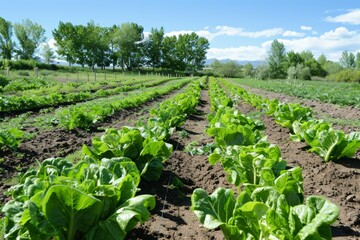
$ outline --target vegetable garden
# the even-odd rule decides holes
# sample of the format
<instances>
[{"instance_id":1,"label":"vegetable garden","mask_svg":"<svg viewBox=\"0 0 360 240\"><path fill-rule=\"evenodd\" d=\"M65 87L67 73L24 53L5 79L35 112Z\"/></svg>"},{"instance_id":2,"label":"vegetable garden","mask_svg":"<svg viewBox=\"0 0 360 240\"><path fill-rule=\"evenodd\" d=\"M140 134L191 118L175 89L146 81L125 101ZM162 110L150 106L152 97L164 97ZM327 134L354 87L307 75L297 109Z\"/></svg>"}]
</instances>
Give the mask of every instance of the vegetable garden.
<instances>
[{"instance_id":1,"label":"vegetable garden","mask_svg":"<svg viewBox=\"0 0 360 240\"><path fill-rule=\"evenodd\" d=\"M318 110L298 103L285 101L262 96L233 80L210 78L190 78L147 76L128 76L114 81L100 81L89 84L47 82L40 86L29 83L29 87L19 88L4 86L0 104L1 115L0 130L1 167L2 217L4 237L8 239L240 239L355 239L360 238L360 150L360 127L334 124L319 118Z\"/></svg>"}]
</instances>

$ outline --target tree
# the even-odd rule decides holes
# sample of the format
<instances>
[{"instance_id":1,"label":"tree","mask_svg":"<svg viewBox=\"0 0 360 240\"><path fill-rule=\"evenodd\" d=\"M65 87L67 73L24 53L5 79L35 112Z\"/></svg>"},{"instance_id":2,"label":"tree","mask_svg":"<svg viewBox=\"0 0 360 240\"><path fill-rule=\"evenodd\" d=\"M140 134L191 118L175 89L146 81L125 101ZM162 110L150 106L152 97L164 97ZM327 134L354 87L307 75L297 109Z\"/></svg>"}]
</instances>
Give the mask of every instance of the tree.
<instances>
[{"instance_id":1,"label":"tree","mask_svg":"<svg viewBox=\"0 0 360 240\"><path fill-rule=\"evenodd\" d=\"M228 61L223 64L223 70L222 70L224 77L230 77L228 78L238 77L242 77L242 66L235 61L231 61L233 60L229 61Z\"/></svg>"},{"instance_id":2,"label":"tree","mask_svg":"<svg viewBox=\"0 0 360 240\"><path fill-rule=\"evenodd\" d=\"M173 71L177 70L177 66L178 64L176 46L177 40L176 36L166 36L163 41L162 47L162 51L163 59L161 66L166 69L169 69Z\"/></svg>"},{"instance_id":3,"label":"tree","mask_svg":"<svg viewBox=\"0 0 360 240\"><path fill-rule=\"evenodd\" d=\"M69 67L70 66L75 63L77 59L76 54L77 56L77 50L79 49L80 41L76 27L71 24L70 22L64 23L60 21L57 29L54 29L52 33L55 41L56 41L57 51L57 53L61 56L65 57L65 60L69 63Z\"/></svg>"},{"instance_id":4,"label":"tree","mask_svg":"<svg viewBox=\"0 0 360 240\"><path fill-rule=\"evenodd\" d=\"M248 77L251 76L253 76L254 72L254 68L252 64L250 63L248 63L243 66L244 75Z\"/></svg>"},{"instance_id":5,"label":"tree","mask_svg":"<svg viewBox=\"0 0 360 240\"><path fill-rule=\"evenodd\" d=\"M269 79L270 77L271 72L270 69L269 65L263 64L258 66L257 66L255 74L255 78L258 79L262 80Z\"/></svg>"},{"instance_id":6,"label":"tree","mask_svg":"<svg viewBox=\"0 0 360 240\"><path fill-rule=\"evenodd\" d=\"M192 32L191 34L180 34L177 40L176 45L177 69L181 71L191 72L195 72L198 70L202 69L205 63L207 50L209 47L209 43L207 39L202 37L199 37L196 33Z\"/></svg>"},{"instance_id":7,"label":"tree","mask_svg":"<svg viewBox=\"0 0 360 240\"><path fill-rule=\"evenodd\" d=\"M331 75L331 74L335 74L343 70L343 68L339 63L331 61L327 61L324 66L325 67L323 67L326 72Z\"/></svg>"},{"instance_id":8,"label":"tree","mask_svg":"<svg viewBox=\"0 0 360 240\"><path fill-rule=\"evenodd\" d=\"M202 37L197 37L195 53L194 68L195 71L202 69L205 65L206 61L206 57L207 51L209 48L209 42L206 38Z\"/></svg>"},{"instance_id":9,"label":"tree","mask_svg":"<svg viewBox=\"0 0 360 240\"><path fill-rule=\"evenodd\" d=\"M110 43L108 42L109 38L107 36L107 29L101 27L97 25L91 20L87 25L82 27L83 32L79 33L80 37L81 35L86 36L82 40L81 45L84 55L84 63L85 63L94 70L95 64L103 68L110 65L109 54L110 56L109 47Z\"/></svg>"},{"instance_id":10,"label":"tree","mask_svg":"<svg viewBox=\"0 0 360 240\"><path fill-rule=\"evenodd\" d=\"M356 60L355 64L357 69L360 70L360 52L357 52L356 56Z\"/></svg>"},{"instance_id":11,"label":"tree","mask_svg":"<svg viewBox=\"0 0 360 240\"><path fill-rule=\"evenodd\" d=\"M326 74L326 72L322 67L319 62L316 61L312 52L308 50L309 51L302 51L300 54L303 60L304 66L309 68L310 70L311 76L325 76Z\"/></svg>"},{"instance_id":12,"label":"tree","mask_svg":"<svg viewBox=\"0 0 360 240\"><path fill-rule=\"evenodd\" d=\"M323 54L321 54L318 58L318 60L317 60L319 64L323 67L324 67L327 61L327 59L325 55Z\"/></svg>"},{"instance_id":13,"label":"tree","mask_svg":"<svg viewBox=\"0 0 360 240\"><path fill-rule=\"evenodd\" d=\"M355 63L355 55L352 53L348 53L348 51L343 51L342 56L339 61L341 65L345 68L354 68L356 66Z\"/></svg>"},{"instance_id":14,"label":"tree","mask_svg":"<svg viewBox=\"0 0 360 240\"><path fill-rule=\"evenodd\" d=\"M221 63L220 61L216 60L215 61L211 63L210 67L214 69L214 73L218 76L225 77L233 78L234 77L243 77L243 75L242 66L235 61L232 60Z\"/></svg>"},{"instance_id":15,"label":"tree","mask_svg":"<svg viewBox=\"0 0 360 240\"><path fill-rule=\"evenodd\" d=\"M286 54L284 44L278 41L279 40L274 40L271 45L271 48L269 52L268 60L268 64L271 78L275 78L284 79L286 75Z\"/></svg>"},{"instance_id":16,"label":"tree","mask_svg":"<svg viewBox=\"0 0 360 240\"><path fill-rule=\"evenodd\" d=\"M157 68L161 66L162 58L162 46L165 32L163 27L159 28L161 29L152 28L148 39L144 44L146 60L147 65L151 66L153 68Z\"/></svg>"},{"instance_id":17,"label":"tree","mask_svg":"<svg viewBox=\"0 0 360 240\"><path fill-rule=\"evenodd\" d=\"M44 61L48 64L49 64L54 60L55 56L54 52L52 48L50 48L49 44L45 43L47 44L44 44L42 49L41 54L44 59Z\"/></svg>"},{"instance_id":18,"label":"tree","mask_svg":"<svg viewBox=\"0 0 360 240\"><path fill-rule=\"evenodd\" d=\"M41 42L45 41L45 36L44 38L45 31L42 27L42 26L36 23L33 23L31 20L27 19L25 21L23 20L21 24L14 24L14 31L20 46L15 51L17 55L20 59L33 59L36 48L40 45Z\"/></svg>"},{"instance_id":19,"label":"tree","mask_svg":"<svg viewBox=\"0 0 360 240\"><path fill-rule=\"evenodd\" d=\"M287 65L288 68L292 66L295 67L300 64L303 64L304 63L304 59L302 58L300 54L293 51L289 51L286 55Z\"/></svg>"},{"instance_id":20,"label":"tree","mask_svg":"<svg viewBox=\"0 0 360 240\"><path fill-rule=\"evenodd\" d=\"M140 52L141 50L141 43L144 37L143 34L143 27L135 23L123 23L116 31L117 47L119 50L119 57L123 71L125 67L130 70L134 67L139 66L142 60Z\"/></svg>"},{"instance_id":21,"label":"tree","mask_svg":"<svg viewBox=\"0 0 360 240\"><path fill-rule=\"evenodd\" d=\"M0 17L0 53L2 58L10 60L12 57L12 53L14 48L14 44L12 40L12 36L13 34L12 29L12 25L10 21L6 21L6 20Z\"/></svg>"},{"instance_id":22,"label":"tree","mask_svg":"<svg viewBox=\"0 0 360 240\"><path fill-rule=\"evenodd\" d=\"M107 36L109 44L109 59L113 67L113 71L115 71L115 66L118 64L119 54L117 47L119 45L117 41L117 34L116 36L117 31L119 31L118 26L114 25L113 26L107 29Z\"/></svg>"},{"instance_id":23,"label":"tree","mask_svg":"<svg viewBox=\"0 0 360 240\"><path fill-rule=\"evenodd\" d=\"M297 64L299 65L289 67L287 72L288 76L288 79L297 79L310 80L311 78L310 68L305 66L304 65L300 63L301 64Z\"/></svg>"}]
</instances>

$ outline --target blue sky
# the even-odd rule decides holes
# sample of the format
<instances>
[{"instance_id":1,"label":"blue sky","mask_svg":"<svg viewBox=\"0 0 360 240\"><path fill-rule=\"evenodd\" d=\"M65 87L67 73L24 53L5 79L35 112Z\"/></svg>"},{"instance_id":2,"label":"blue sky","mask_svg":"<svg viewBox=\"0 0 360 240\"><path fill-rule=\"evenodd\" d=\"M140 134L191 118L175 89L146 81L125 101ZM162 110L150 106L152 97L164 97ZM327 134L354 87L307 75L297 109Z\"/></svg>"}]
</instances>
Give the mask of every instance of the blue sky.
<instances>
[{"instance_id":1,"label":"blue sky","mask_svg":"<svg viewBox=\"0 0 360 240\"><path fill-rule=\"evenodd\" d=\"M149 32L152 27L158 28L163 26L168 35L174 35L193 31L200 35L209 39L210 43L208 58L243 60L265 60L272 41L276 39L284 43L287 51L293 50L299 52L305 50L311 50L316 57L323 53L330 59L337 62L343 51L360 52L360 0L298 0L294 1L276 0L253 0L249 1L239 0L180 0L156 0L148 1L144 0L126 1L104 0L100 1L90 0L85 1L67 0L60 1L36 0L18 0L16 1L4 1L0 6L0 16L14 23L18 23L27 18L43 26L46 31L47 40L53 44L51 31L58 26L59 21L68 22L75 24L85 24L91 20L102 26L110 26L127 22L135 22L143 26L145 32Z\"/></svg>"}]
</instances>

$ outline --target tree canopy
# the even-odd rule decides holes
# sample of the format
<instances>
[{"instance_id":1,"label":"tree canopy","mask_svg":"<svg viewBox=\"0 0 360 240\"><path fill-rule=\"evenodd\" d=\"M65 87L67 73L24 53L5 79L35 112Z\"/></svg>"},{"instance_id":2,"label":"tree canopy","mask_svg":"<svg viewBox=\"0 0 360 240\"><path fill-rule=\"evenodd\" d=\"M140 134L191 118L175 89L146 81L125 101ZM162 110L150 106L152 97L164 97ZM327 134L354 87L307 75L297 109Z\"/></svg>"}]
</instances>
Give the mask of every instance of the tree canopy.
<instances>
[{"instance_id":1,"label":"tree canopy","mask_svg":"<svg viewBox=\"0 0 360 240\"><path fill-rule=\"evenodd\" d=\"M18 58L23 59L33 59L36 48L39 47L40 43L45 41L45 29L43 29L41 25L35 23L28 19L22 21L22 23L18 23L14 24L14 28L15 34L19 43L19 45L15 52Z\"/></svg>"},{"instance_id":2,"label":"tree canopy","mask_svg":"<svg viewBox=\"0 0 360 240\"><path fill-rule=\"evenodd\" d=\"M6 21L6 20L0 17L0 53L2 58L5 59L9 59L9 61L12 57L12 53L14 48L14 44L12 40L13 31L12 33L12 31L13 27L10 21Z\"/></svg>"}]
</instances>

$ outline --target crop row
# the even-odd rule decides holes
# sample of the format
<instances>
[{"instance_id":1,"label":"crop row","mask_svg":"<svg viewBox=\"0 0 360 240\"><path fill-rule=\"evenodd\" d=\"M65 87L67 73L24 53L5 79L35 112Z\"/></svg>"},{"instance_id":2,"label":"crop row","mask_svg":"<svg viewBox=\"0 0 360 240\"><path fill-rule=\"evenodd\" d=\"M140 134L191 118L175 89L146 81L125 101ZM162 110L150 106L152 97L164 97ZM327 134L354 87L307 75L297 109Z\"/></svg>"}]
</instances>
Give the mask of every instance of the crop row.
<instances>
[{"instance_id":1,"label":"crop row","mask_svg":"<svg viewBox=\"0 0 360 240\"><path fill-rule=\"evenodd\" d=\"M302 98L313 99L319 100L323 102L328 102L340 105L360 107L360 98L359 93L360 89L360 85L355 83L343 83L327 82L326 84L322 81L299 81L301 80L289 81L279 80L263 81L252 79L237 79L236 82L253 87L275 92L279 92L298 97Z\"/></svg>"},{"instance_id":2,"label":"crop row","mask_svg":"<svg viewBox=\"0 0 360 240\"><path fill-rule=\"evenodd\" d=\"M158 79L154 81L149 81L137 83L126 85L119 86L115 88L109 89L100 89L93 93L90 91L85 91L68 93L56 92L40 95L32 95L12 96L4 96L0 97L0 112L24 111L28 110L32 110L41 108L53 106L57 106L61 104L65 104L74 103L87 100L109 96L136 89L143 87L149 87L158 85L171 80L171 79L166 78L164 79Z\"/></svg>"},{"instance_id":3,"label":"crop row","mask_svg":"<svg viewBox=\"0 0 360 240\"><path fill-rule=\"evenodd\" d=\"M264 111L275 119L276 122L284 127L289 128L292 134L291 140L296 141L304 141L311 147L310 151L316 153L327 162L331 160L338 160L342 158L351 158L360 147L360 132L354 132L347 134L340 130L333 129L331 124L323 121L314 119L312 110L299 104L289 103L282 103L276 99L272 100L253 94L248 93L246 90L228 82L222 81L232 93L233 95L241 98L255 107Z\"/></svg>"},{"instance_id":4,"label":"crop row","mask_svg":"<svg viewBox=\"0 0 360 240\"><path fill-rule=\"evenodd\" d=\"M0 76L0 92L3 93L9 93L13 92L29 90L34 89L38 89L43 88L41 89L49 88L60 85L60 82L55 80L49 79L43 77L29 78L22 78L10 79L4 76Z\"/></svg>"},{"instance_id":5,"label":"crop row","mask_svg":"<svg viewBox=\"0 0 360 240\"><path fill-rule=\"evenodd\" d=\"M237 187L238 193L237 198L232 189L219 188L209 195L205 190L199 188L194 191L191 198L192 204L191 208L205 227L211 229L220 228L226 239L290 239L331 239L330 224L336 221L340 211L337 206L321 196L308 196L305 201L301 166L287 169L286 161L282 159L279 147L268 142L266 137L262 133L264 126L260 120L255 120L240 113L232 104L214 77L210 81L210 96L217 99L211 101L220 104L212 107L217 111L209 116L209 125L206 131L209 135L214 137L217 147L209 157L209 163L214 164L220 162L227 174L228 180Z\"/></svg>"},{"instance_id":6,"label":"crop row","mask_svg":"<svg viewBox=\"0 0 360 240\"><path fill-rule=\"evenodd\" d=\"M154 80L160 78L140 77L133 77L135 78L129 77L113 80L115 79L92 81L86 81L82 80L76 81L68 81L64 83L55 80L51 80L47 78L35 78L30 81L35 83L40 82L48 82L50 83L55 82L55 84L44 87L21 91L13 91L5 95L7 96L17 95L18 96L39 96L48 94L53 93L59 93L64 94L82 92L95 92L101 89L107 89L119 87L126 85L131 85L135 84L144 83L148 81ZM18 84L22 84L26 85L30 79L17 79L11 81L10 84L14 84L14 82L19 81Z\"/></svg>"},{"instance_id":7,"label":"crop row","mask_svg":"<svg viewBox=\"0 0 360 240\"><path fill-rule=\"evenodd\" d=\"M180 79L163 87L149 88L140 92L130 93L126 96L122 95L90 101L65 108L60 108L56 110L54 115L52 118L52 122L61 126L69 130L76 128L76 127L86 129L98 122L100 122L106 117L121 109L135 107L158 96L179 88L188 83L191 79ZM0 150L8 149L15 150L21 143L24 133L19 125L7 128L0 128Z\"/></svg>"},{"instance_id":8,"label":"crop row","mask_svg":"<svg viewBox=\"0 0 360 240\"><path fill-rule=\"evenodd\" d=\"M179 89L194 79L189 78L185 78L170 83L162 87L150 87L137 91L129 93L127 96L117 96L110 98L105 98L100 101L90 101L83 104L71 106L66 108L60 108L56 110L54 122L57 122L68 130L71 130L77 128L87 129L96 123L103 121L103 119L113 114L121 109L130 108L137 106L156 97L164 94L176 89Z\"/></svg>"},{"instance_id":9,"label":"crop row","mask_svg":"<svg viewBox=\"0 0 360 240\"><path fill-rule=\"evenodd\" d=\"M105 86L112 86L114 87L119 85L119 83L123 84L127 84L128 77L119 79L113 78L95 80L87 80L67 81L63 83L50 77L40 76L42 77L28 77L30 78L18 77L13 79L5 76L0 76L0 92L8 94L18 94L20 93L26 95L32 94L35 95L45 94L51 92L63 92L68 93L76 91L84 91L97 90ZM134 81L133 77L131 80Z\"/></svg>"},{"instance_id":10,"label":"crop row","mask_svg":"<svg viewBox=\"0 0 360 240\"><path fill-rule=\"evenodd\" d=\"M153 127L153 122L150 118L147 127L124 127L120 130L108 129L102 137L94 137L92 147L83 146L83 159L75 164L60 158L48 159L41 163L38 170L29 170L21 179L20 183L12 188L12 200L5 204L2 210L5 214L5 239L65 239L69 240L78 239L124 239L127 232L134 228L138 222L143 222L149 219L150 215L149 211L155 207L155 198L150 195L144 195L136 196L141 178L152 181L159 179L163 166L163 162L170 156L173 146L165 142L164 134L156 135L147 131ZM177 120L179 116L186 117L186 113L190 111L198 102L200 94L200 81L204 82L204 79L200 79L190 84L185 92L160 105L160 109L152 110L151 119L158 119L159 128L175 127L184 121L173 120L171 124L160 121L162 114L170 108L177 109L169 117ZM169 132L170 128L164 131Z\"/></svg>"}]
</instances>

